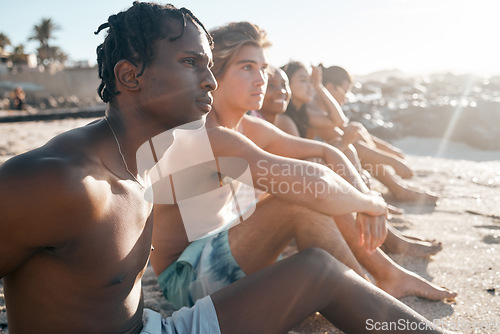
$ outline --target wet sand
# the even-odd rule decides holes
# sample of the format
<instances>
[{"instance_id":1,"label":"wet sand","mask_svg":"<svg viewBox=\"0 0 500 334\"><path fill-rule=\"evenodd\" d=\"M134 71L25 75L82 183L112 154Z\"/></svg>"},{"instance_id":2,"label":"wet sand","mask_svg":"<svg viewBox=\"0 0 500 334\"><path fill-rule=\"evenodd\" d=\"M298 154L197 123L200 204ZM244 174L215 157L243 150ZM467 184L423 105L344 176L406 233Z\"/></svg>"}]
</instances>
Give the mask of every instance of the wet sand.
<instances>
[{"instance_id":1,"label":"wet sand","mask_svg":"<svg viewBox=\"0 0 500 334\"><path fill-rule=\"evenodd\" d=\"M443 244L443 250L429 260L404 256L391 256L395 261L436 284L458 292L458 296L454 304L424 300L416 297L406 297L401 300L427 318L452 329L459 329L465 333L500 333L500 210L500 152L478 151L466 146L449 143L439 157L431 157L441 145L437 139L406 138L395 143L409 153L408 158L417 175L410 182L434 191L441 196L437 206L399 205L407 211L393 220L394 226L408 235L440 240ZM15 155L42 145L53 136L74 127L86 124L92 119L68 119L42 122L0 123L0 163ZM146 306L168 315L172 310L160 294L153 271L149 267L143 279ZM314 315L289 333L339 333L319 315ZM8 333L2 286L0 283L0 334ZM353 302L362 304L363 300Z\"/></svg>"}]
</instances>

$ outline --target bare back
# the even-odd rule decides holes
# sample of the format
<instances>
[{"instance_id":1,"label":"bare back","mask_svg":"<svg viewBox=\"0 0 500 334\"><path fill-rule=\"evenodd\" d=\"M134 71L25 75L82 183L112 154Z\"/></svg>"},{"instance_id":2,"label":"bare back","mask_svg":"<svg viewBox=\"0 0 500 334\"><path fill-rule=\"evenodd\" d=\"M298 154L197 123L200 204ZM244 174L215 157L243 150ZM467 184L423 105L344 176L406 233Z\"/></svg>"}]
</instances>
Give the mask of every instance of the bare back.
<instances>
[{"instance_id":1,"label":"bare back","mask_svg":"<svg viewBox=\"0 0 500 334\"><path fill-rule=\"evenodd\" d=\"M5 295L8 312L9 330L12 334L32 331L78 333L138 332L142 326L142 307L141 278L150 253L152 222L150 218L151 206L143 200L142 190L135 181L123 180L126 176L117 164L106 161L120 161L115 158L116 145L102 121L60 135L42 147L12 159L0 167L0 228L1 232L0 254L14 254L0 259L0 277L4 277ZM119 175L114 175L111 171L120 171Z\"/></svg>"}]
</instances>

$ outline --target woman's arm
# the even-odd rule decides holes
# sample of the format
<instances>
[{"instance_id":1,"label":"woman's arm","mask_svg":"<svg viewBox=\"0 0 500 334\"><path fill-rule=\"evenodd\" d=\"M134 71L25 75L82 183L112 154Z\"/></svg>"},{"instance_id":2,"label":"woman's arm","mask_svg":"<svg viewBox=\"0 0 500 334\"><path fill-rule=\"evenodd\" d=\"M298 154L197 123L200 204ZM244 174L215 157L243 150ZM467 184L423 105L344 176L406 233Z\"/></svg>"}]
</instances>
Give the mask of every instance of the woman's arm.
<instances>
[{"instance_id":1,"label":"woman's arm","mask_svg":"<svg viewBox=\"0 0 500 334\"><path fill-rule=\"evenodd\" d=\"M313 66L312 70L311 79L317 95L317 99L321 107L326 111L328 116L334 124L342 129L349 121L349 120L345 115L337 101L333 97L324 86L322 83L322 72L321 68Z\"/></svg>"}]
</instances>

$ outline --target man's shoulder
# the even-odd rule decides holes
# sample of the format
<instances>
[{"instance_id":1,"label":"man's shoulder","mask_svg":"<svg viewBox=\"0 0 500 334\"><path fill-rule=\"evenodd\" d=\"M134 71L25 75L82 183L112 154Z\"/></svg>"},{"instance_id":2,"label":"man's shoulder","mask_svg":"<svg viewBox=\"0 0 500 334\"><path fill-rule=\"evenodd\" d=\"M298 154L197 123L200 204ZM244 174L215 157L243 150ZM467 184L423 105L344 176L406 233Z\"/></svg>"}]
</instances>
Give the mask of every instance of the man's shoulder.
<instances>
[{"instance_id":1,"label":"man's shoulder","mask_svg":"<svg viewBox=\"0 0 500 334\"><path fill-rule=\"evenodd\" d=\"M242 121L244 124L248 124L251 126L260 126L258 127L267 126L271 124L272 123L267 122L265 119L249 115L245 114L242 119Z\"/></svg>"},{"instance_id":2,"label":"man's shoulder","mask_svg":"<svg viewBox=\"0 0 500 334\"><path fill-rule=\"evenodd\" d=\"M0 231L9 239L9 243L5 243L3 250L16 251L22 254L31 254L34 250L49 247L60 247L81 237L97 219L105 208L110 191L101 191L110 187L99 180L103 178L96 174L98 160L89 156L90 152L84 139L88 137L85 131L76 130L56 137L43 146L12 158L0 166ZM14 270L20 263L14 262L4 270Z\"/></svg>"},{"instance_id":3,"label":"man's shoulder","mask_svg":"<svg viewBox=\"0 0 500 334\"><path fill-rule=\"evenodd\" d=\"M237 131L220 126L208 127L207 131L212 149L216 156L238 156L247 154L255 150L257 147L254 142L241 133Z\"/></svg>"},{"instance_id":4,"label":"man's shoulder","mask_svg":"<svg viewBox=\"0 0 500 334\"><path fill-rule=\"evenodd\" d=\"M250 116L244 119L244 134L258 146L267 151L270 146L283 139L283 132L276 125L269 122L265 120Z\"/></svg>"},{"instance_id":5,"label":"man's shoulder","mask_svg":"<svg viewBox=\"0 0 500 334\"><path fill-rule=\"evenodd\" d=\"M244 138L244 136L239 132L225 127L220 125L216 125L215 124L208 126L206 129L211 142L215 140L219 141L234 140L238 138Z\"/></svg>"},{"instance_id":6,"label":"man's shoulder","mask_svg":"<svg viewBox=\"0 0 500 334\"><path fill-rule=\"evenodd\" d=\"M78 185L81 181L93 158L90 154L91 149L87 147L85 139L90 136L84 130L78 129L74 129L55 137L43 146L14 157L10 159L0 166L0 184L2 184L2 188L10 193L15 192L41 193L60 192L70 192L74 193L78 189Z\"/></svg>"},{"instance_id":7,"label":"man's shoulder","mask_svg":"<svg viewBox=\"0 0 500 334\"><path fill-rule=\"evenodd\" d=\"M260 137L268 135L272 135L276 133L277 129L275 125L263 119L256 117L245 115L242 120L244 132L245 135L253 137L256 136Z\"/></svg>"}]
</instances>

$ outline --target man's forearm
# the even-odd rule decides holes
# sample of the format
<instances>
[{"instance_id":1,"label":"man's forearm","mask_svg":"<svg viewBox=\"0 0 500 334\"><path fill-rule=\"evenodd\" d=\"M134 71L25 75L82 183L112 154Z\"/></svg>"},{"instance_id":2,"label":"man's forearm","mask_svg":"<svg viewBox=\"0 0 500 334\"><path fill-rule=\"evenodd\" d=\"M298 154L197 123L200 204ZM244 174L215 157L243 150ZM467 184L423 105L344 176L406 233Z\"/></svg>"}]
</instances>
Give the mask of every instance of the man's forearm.
<instances>
[{"instance_id":1,"label":"man's forearm","mask_svg":"<svg viewBox=\"0 0 500 334\"><path fill-rule=\"evenodd\" d=\"M337 101L333 97L323 85L320 85L315 89L322 103L325 107L330 119L335 123L335 125L341 128L350 121L345 115Z\"/></svg>"},{"instance_id":2,"label":"man's forearm","mask_svg":"<svg viewBox=\"0 0 500 334\"><path fill-rule=\"evenodd\" d=\"M336 175L335 176L328 174L321 179L329 184L328 190L324 193L316 194L320 203L325 202L323 203L329 207L334 208L330 214L333 215L340 215L349 213L358 212L376 216L385 214L386 208L385 201L375 193L370 191L364 192L359 191L346 181Z\"/></svg>"}]
</instances>

